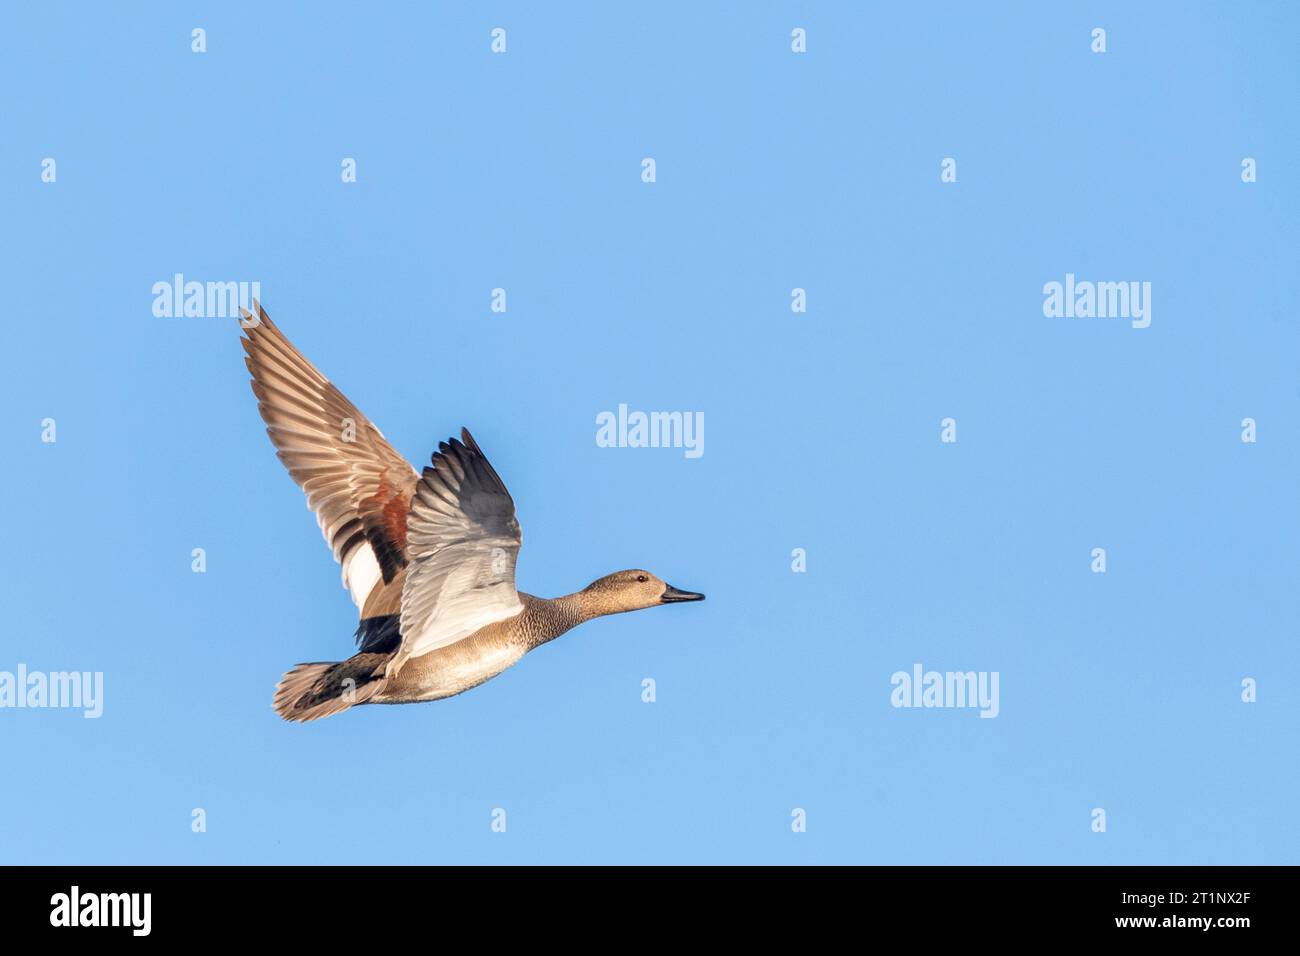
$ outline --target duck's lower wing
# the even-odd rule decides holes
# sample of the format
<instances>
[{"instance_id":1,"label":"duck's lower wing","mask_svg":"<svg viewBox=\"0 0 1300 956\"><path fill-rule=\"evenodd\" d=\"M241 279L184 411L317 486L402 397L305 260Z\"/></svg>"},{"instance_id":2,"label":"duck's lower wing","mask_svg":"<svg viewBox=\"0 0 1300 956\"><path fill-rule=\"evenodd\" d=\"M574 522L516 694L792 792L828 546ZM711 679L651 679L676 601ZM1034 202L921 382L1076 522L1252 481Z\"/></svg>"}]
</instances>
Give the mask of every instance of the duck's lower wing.
<instances>
[{"instance_id":1,"label":"duck's lower wing","mask_svg":"<svg viewBox=\"0 0 1300 956\"><path fill-rule=\"evenodd\" d=\"M457 643L491 625L515 617L523 610L515 585L515 568L521 537L513 502L500 478L467 430L462 429L462 439L441 443L414 489L406 522L409 562L402 594L400 616L401 643L388 668L388 675L394 678L407 661Z\"/></svg>"}]
</instances>

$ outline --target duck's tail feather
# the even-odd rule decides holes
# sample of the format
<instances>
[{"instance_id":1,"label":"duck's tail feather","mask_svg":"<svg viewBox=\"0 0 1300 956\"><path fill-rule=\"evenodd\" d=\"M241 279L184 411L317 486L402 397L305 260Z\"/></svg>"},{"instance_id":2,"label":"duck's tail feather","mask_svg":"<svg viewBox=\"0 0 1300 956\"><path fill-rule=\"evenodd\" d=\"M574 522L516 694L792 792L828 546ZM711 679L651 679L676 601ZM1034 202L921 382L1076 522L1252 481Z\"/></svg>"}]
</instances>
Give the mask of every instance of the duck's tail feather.
<instances>
[{"instance_id":1,"label":"duck's tail feather","mask_svg":"<svg viewBox=\"0 0 1300 956\"><path fill-rule=\"evenodd\" d=\"M342 662L299 664L284 674L276 688L273 703L275 711L286 721L304 722L326 717L367 701L382 687L384 666L391 655L362 653Z\"/></svg>"}]
</instances>

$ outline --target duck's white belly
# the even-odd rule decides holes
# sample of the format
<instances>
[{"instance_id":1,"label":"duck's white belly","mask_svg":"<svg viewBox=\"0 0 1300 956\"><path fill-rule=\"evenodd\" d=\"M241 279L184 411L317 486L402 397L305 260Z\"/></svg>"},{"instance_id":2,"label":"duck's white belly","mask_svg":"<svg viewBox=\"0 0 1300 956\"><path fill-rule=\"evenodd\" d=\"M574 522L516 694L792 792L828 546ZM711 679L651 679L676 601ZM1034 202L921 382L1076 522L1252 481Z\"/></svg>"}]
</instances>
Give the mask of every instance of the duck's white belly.
<instances>
[{"instance_id":1,"label":"duck's white belly","mask_svg":"<svg viewBox=\"0 0 1300 956\"><path fill-rule=\"evenodd\" d=\"M485 645L470 639L405 662L396 677L386 682L384 688L370 699L370 703L400 703L435 700L458 694L485 682L515 664L526 652L525 646L511 644Z\"/></svg>"}]
</instances>

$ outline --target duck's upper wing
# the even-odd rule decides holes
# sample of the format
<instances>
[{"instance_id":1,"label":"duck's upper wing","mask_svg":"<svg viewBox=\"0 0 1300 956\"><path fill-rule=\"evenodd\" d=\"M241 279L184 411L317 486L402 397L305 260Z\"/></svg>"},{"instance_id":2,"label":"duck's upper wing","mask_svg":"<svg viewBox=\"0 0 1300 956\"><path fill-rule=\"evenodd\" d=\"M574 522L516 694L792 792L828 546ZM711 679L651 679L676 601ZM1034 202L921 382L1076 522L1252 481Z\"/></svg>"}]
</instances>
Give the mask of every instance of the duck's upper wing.
<instances>
[{"instance_id":1,"label":"duck's upper wing","mask_svg":"<svg viewBox=\"0 0 1300 956\"><path fill-rule=\"evenodd\" d=\"M406 564L406 515L419 475L411 465L391 447L377 428L291 344L256 301L256 317L241 309L245 336L241 339L260 412L278 456L307 497L307 504L316 514L323 534L342 570L343 581L360 609L380 578L387 584Z\"/></svg>"},{"instance_id":2,"label":"duck's upper wing","mask_svg":"<svg viewBox=\"0 0 1300 956\"><path fill-rule=\"evenodd\" d=\"M442 443L416 485L407 520L407 545L410 561L401 597L401 645L387 669L388 676L396 674L406 660L459 641L484 626L514 616L523 610L515 585L515 566L522 538L512 499L503 483L468 431L462 428L461 439Z\"/></svg>"}]
</instances>

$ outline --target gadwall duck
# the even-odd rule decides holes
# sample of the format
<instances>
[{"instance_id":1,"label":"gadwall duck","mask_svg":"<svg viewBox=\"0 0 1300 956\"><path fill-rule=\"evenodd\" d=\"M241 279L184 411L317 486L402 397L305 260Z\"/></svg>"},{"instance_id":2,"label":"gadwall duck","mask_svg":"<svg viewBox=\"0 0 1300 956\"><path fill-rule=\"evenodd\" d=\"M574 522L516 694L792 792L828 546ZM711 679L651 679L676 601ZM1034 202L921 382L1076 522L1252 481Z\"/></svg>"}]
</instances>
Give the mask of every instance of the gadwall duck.
<instances>
[{"instance_id":1,"label":"gadwall duck","mask_svg":"<svg viewBox=\"0 0 1300 956\"><path fill-rule=\"evenodd\" d=\"M464 692L496 676L536 648L593 618L665 604L702 600L705 595L676 589L644 569L618 571L566 596L544 600L516 590L515 565L522 538L510 494L468 430L442 444L422 472L417 471L390 446L378 429L288 341L255 300L256 317L242 308L246 360L260 412L279 458L305 493L360 614L356 653L343 662L301 663L284 674L275 691L273 708L287 721L310 721L362 704L397 704L436 700Z\"/></svg>"}]
</instances>

